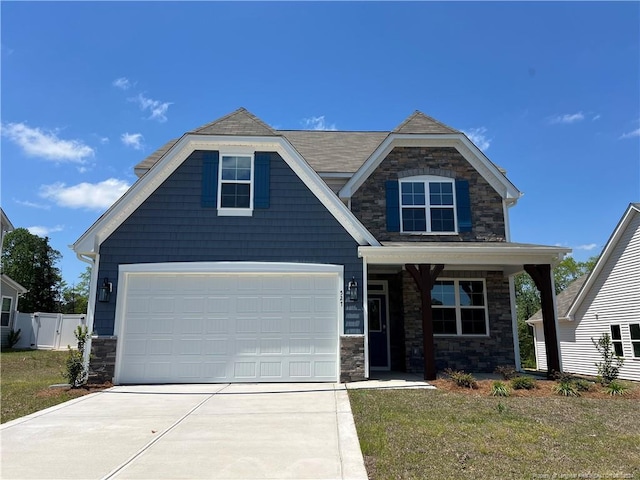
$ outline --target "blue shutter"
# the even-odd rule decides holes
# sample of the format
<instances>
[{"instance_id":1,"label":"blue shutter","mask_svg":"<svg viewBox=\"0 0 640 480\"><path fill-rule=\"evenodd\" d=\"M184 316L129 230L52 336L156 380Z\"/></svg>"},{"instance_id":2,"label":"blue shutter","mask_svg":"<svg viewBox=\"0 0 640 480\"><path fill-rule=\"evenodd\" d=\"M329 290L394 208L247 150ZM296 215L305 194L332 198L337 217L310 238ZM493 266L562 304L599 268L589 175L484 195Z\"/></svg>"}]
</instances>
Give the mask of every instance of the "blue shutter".
<instances>
[{"instance_id":1,"label":"blue shutter","mask_svg":"<svg viewBox=\"0 0 640 480\"><path fill-rule=\"evenodd\" d=\"M219 160L219 151L202 151L202 157L203 161L202 166L202 192L201 203L202 207L211 207L215 208L217 205L218 170Z\"/></svg>"},{"instance_id":2,"label":"blue shutter","mask_svg":"<svg viewBox=\"0 0 640 480\"><path fill-rule=\"evenodd\" d=\"M469 188L469 182L466 180L455 180L456 194L457 215L458 225L458 232L472 232L471 206Z\"/></svg>"},{"instance_id":3,"label":"blue shutter","mask_svg":"<svg viewBox=\"0 0 640 480\"><path fill-rule=\"evenodd\" d=\"M392 232L400 232L400 216L399 193L399 182L394 180L390 181L386 181L386 213L387 231Z\"/></svg>"},{"instance_id":4,"label":"blue shutter","mask_svg":"<svg viewBox=\"0 0 640 480\"><path fill-rule=\"evenodd\" d=\"M256 152L254 160L254 208L259 209L267 209L270 205L270 165L271 153L267 152Z\"/></svg>"}]
</instances>

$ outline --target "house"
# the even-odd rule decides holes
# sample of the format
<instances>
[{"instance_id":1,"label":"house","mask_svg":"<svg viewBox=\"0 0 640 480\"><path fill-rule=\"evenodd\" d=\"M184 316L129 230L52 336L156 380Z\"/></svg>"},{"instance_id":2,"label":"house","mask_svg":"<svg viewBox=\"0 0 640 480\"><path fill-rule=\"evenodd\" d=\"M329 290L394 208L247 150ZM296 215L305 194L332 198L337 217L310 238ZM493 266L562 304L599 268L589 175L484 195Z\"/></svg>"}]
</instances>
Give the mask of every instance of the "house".
<instances>
[{"instance_id":1,"label":"house","mask_svg":"<svg viewBox=\"0 0 640 480\"><path fill-rule=\"evenodd\" d=\"M0 273L1 296L0 329L0 340L3 347L8 345L8 336L10 331L13 327L14 318L18 308L18 304L19 296L27 292L27 289L11 278L4 273ZM5 234L14 230L14 227L5 213L0 207L0 245L3 245Z\"/></svg>"},{"instance_id":2,"label":"house","mask_svg":"<svg viewBox=\"0 0 640 480\"><path fill-rule=\"evenodd\" d=\"M570 250L563 248L510 242L508 213L521 194L505 175L463 133L421 113L412 114L394 130L369 132L276 130L243 108L170 141L135 167L139 180L73 244L76 254L93 266L88 316L92 339L92 370L100 379L114 377L115 383L331 381L366 379L374 369L420 372L429 380L445 367L490 372L498 365L519 365L513 276L525 268L533 274L542 292L549 351L557 351L551 269Z\"/></svg>"},{"instance_id":3,"label":"house","mask_svg":"<svg viewBox=\"0 0 640 480\"><path fill-rule=\"evenodd\" d=\"M634 203L629 205L606 245L592 272L577 279L558 295L558 333L563 371L590 376L598 376L596 364L603 360L591 340L597 341L605 333L609 334L616 354L625 359L618 378L640 381L640 204ZM526 323L533 325L537 368L541 370L548 370L544 334L540 312L536 312Z\"/></svg>"}]
</instances>

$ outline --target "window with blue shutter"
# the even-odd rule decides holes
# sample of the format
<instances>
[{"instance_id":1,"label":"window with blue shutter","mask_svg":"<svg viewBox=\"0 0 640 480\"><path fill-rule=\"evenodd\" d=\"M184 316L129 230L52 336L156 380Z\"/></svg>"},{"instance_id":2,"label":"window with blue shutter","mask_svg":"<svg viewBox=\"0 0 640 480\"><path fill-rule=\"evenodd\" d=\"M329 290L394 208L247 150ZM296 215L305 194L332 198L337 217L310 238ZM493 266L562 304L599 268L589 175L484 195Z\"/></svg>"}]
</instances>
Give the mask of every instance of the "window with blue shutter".
<instances>
[{"instance_id":1,"label":"window with blue shutter","mask_svg":"<svg viewBox=\"0 0 640 480\"><path fill-rule=\"evenodd\" d=\"M215 208L217 204L218 168L219 168L219 151L202 151L202 194L201 201L202 207L209 208Z\"/></svg>"},{"instance_id":2,"label":"window with blue shutter","mask_svg":"<svg viewBox=\"0 0 640 480\"><path fill-rule=\"evenodd\" d=\"M455 184L456 192L456 202L458 222L458 232L472 232L471 206L469 188L469 182L466 180L456 180Z\"/></svg>"},{"instance_id":3,"label":"window with blue shutter","mask_svg":"<svg viewBox=\"0 0 640 480\"><path fill-rule=\"evenodd\" d=\"M386 214L387 230L390 232L400 232L400 220L399 187L398 181L386 181Z\"/></svg>"},{"instance_id":4,"label":"window with blue shutter","mask_svg":"<svg viewBox=\"0 0 640 480\"><path fill-rule=\"evenodd\" d=\"M254 208L259 209L268 209L270 205L270 166L271 154L267 152L257 152L255 153L254 196Z\"/></svg>"}]
</instances>

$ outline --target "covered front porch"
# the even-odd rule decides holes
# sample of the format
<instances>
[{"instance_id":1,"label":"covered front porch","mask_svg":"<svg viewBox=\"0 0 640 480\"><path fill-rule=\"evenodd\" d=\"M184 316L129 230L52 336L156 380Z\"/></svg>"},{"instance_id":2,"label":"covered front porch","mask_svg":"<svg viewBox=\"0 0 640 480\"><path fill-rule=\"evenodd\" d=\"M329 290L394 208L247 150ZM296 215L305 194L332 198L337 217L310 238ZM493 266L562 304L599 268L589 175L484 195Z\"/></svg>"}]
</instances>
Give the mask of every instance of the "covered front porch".
<instances>
[{"instance_id":1,"label":"covered front porch","mask_svg":"<svg viewBox=\"0 0 640 480\"><path fill-rule=\"evenodd\" d=\"M359 256L363 258L365 303L365 376L371 376L371 372L390 370L419 374L426 380L432 380L445 368L478 372L491 372L499 365L511 365L520 368L515 299L514 275L526 270L532 276L541 295L546 345L550 356L549 371L561 371L557 337L557 323L552 269L570 250L565 248L505 242L388 242L378 247L359 247Z\"/></svg>"}]
</instances>

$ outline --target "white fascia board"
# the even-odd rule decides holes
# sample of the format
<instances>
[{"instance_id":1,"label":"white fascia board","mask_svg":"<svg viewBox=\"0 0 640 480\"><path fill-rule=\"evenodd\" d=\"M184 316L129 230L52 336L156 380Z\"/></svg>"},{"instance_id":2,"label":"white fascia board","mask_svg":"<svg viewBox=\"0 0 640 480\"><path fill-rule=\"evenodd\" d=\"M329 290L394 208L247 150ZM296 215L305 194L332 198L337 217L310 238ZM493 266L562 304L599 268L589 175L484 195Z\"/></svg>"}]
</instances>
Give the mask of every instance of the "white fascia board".
<instances>
[{"instance_id":1,"label":"white fascia board","mask_svg":"<svg viewBox=\"0 0 640 480\"><path fill-rule=\"evenodd\" d=\"M99 245L123 223L195 150L230 150L253 149L257 151L276 151L326 207L351 236L361 245L380 245L375 238L346 207L320 177L283 137L223 136L186 134L141 178L92 225L71 247L77 253L88 255L99 251Z\"/></svg>"},{"instance_id":2,"label":"white fascia board","mask_svg":"<svg viewBox=\"0 0 640 480\"><path fill-rule=\"evenodd\" d=\"M454 147L508 203L513 204L523 195L492 162L464 135L460 134L390 134L379 146L368 159L339 192L340 198L350 198L386 157L395 147Z\"/></svg>"},{"instance_id":3,"label":"white fascia board","mask_svg":"<svg viewBox=\"0 0 640 480\"><path fill-rule=\"evenodd\" d=\"M366 260L369 265L376 264L417 264L421 263L442 264L449 266L499 268L532 264L550 264L555 267L570 250L565 248L540 246L541 247L507 247L503 246L463 247L431 247L423 244L422 246L410 247L374 247L362 246L358 248L358 255Z\"/></svg>"},{"instance_id":4,"label":"white fascia board","mask_svg":"<svg viewBox=\"0 0 640 480\"><path fill-rule=\"evenodd\" d=\"M28 289L23 286L16 281L12 279L12 278L5 274L2 274L1 277L2 283L4 283L11 288L17 291L18 294L23 294L27 293Z\"/></svg>"},{"instance_id":5,"label":"white fascia board","mask_svg":"<svg viewBox=\"0 0 640 480\"><path fill-rule=\"evenodd\" d=\"M635 205L630 204L612 234L604 248L594 268L585 282L568 310L567 315L572 321L580 305L596 281L600 273L608 261L612 253L615 249L620 239L634 216L640 214L640 210L637 209Z\"/></svg>"}]
</instances>

